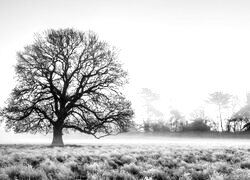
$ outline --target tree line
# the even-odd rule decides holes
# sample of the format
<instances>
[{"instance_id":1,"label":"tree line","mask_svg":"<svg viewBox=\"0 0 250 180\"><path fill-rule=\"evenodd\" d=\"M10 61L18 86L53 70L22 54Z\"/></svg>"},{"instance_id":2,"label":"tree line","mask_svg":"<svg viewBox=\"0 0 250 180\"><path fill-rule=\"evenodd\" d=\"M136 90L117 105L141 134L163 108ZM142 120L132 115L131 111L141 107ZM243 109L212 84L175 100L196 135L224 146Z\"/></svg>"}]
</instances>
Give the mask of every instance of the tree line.
<instances>
[{"instance_id":1,"label":"tree line","mask_svg":"<svg viewBox=\"0 0 250 180\"><path fill-rule=\"evenodd\" d=\"M143 124L142 128L144 132L188 132L190 131L207 132L211 131L216 132L235 132L250 131L250 93L247 94L247 100L244 106L237 108L235 107L239 105L239 98L230 94L221 92L215 92L210 94L206 102L213 105L217 108L217 118L211 118L207 116L204 109L198 109L191 113L189 120L177 109L173 109L170 111L170 115L168 119L164 119L162 115L153 108L151 103L160 97L156 98L156 94L149 89L145 88L142 90L143 98L147 97L145 105L146 106L146 110L150 109L154 109L154 116L152 116L152 112L143 120Z\"/></svg>"}]
</instances>

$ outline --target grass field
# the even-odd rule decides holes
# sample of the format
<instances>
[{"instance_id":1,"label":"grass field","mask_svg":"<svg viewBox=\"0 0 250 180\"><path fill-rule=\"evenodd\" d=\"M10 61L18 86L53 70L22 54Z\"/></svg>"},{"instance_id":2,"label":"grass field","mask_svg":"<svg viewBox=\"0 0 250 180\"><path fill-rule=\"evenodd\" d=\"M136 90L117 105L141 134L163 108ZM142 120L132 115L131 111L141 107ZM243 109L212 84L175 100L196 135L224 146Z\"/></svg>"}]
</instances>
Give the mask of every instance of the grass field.
<instances>
[{"instance_id":1,"label":"grass field","mask_svg":"<svg viewBox=\"0 0 250 180\"><path fill-rule=\"evenodd\" d=\"M163 179L184 180L220 180L224 179L229 180L245 180L250 179L250 145L226 145L219 143L216 145L212 146L210 141L203 139L203 144L195 143L169 143L125 143L121 144L117 143L103 143L96 143L77 145L67 145L64 147L50 147L47 145L0 145L0 180L15 179L29 180L50 179L56 179L60 180L67 179L111 179L115 180L126 179L143 179L147 180L152 179L159 180ZM223 139L221 142L225 142Z\"/></svg>"}]
</instances>

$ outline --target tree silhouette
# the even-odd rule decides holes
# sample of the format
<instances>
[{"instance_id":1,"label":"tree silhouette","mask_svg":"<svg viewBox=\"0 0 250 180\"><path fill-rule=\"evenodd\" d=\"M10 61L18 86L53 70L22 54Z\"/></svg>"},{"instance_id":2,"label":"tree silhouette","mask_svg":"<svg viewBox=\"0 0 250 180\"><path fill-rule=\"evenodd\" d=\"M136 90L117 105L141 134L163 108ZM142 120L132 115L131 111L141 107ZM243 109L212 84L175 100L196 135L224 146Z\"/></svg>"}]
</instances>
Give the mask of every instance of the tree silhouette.
<instances>
[{"instance_id":1,"label":"tree silhouette","mask_svg":"<svg viewBox=\"0 0 250 180\"><path fill-rule=\"evenodd\" d=\"M223 126L222 113L222 109L226 108L228 105L230 101L230 98L233 97L229 94L221 92L215 92L208 95L210 96L207 102L210 103L214 104L218 106L219 117L221 129L222 132L223 130Z\"/></svg>"},{"instance_id":2,"label":"tree silhouette","mask_svg":"<svg viewBox=\"0 0 250 180\"><path fill-rule=\"evenodd\" d=\"M48 30L41 35L37 35L33 44L25 47L23 52L18 52L18 61L15 67L17 76L17 85L13 90L5 108L1 112L2 117L4 118L8 129L13 129L16 133L28 132L35 133L40 132L44 132L48 133L53 131L53 138L52 145L63 145L62 135L64 129L69 129L92 135L97 138L125 131L132 125L133 110L131 108L131 103L127 101L120 91L120 87L127 83L127 73L122 69L121 65L117 60L117 54L114 48L110 48L108 44L99 40L96 34L92 32L85 33L71 29L62 29L58 30Z\"/></svg>"},{"instance_id":3,"label":"tree silhouette","mask_svg":"<svg viewBox=\"0 0 250 180\"><path fill-rule=\"evenodd\" d=\"M170 122L171 130L175 132L176 132L182 128L184 121L184 117L179 110L175 109L172 109L170 112L171 116L170 118Z\"/></svg>"}]
</instances>

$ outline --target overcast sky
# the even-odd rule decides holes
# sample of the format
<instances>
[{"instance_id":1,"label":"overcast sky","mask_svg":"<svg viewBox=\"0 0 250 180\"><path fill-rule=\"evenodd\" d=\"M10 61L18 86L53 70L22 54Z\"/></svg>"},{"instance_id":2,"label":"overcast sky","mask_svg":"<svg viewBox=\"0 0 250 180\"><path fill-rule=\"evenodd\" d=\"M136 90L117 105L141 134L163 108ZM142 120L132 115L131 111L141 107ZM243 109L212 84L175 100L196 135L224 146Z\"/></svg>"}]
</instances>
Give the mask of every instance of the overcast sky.
<instances>
[{"instance_id":1,"label":"overcast sky","mask_svg":"<svg viewBox=\"0 0 250 180\"><path fill-rule=\"evenodd\" d=\"M148 88L162 97L155 106L166 114L170 108L178 109L186 115L200 106L204 106L209 93L220 91L240 96L243 103L246 92L250 91L250 75L249 70L250 66L250 1L246 0L140 0L57 0L0 0L0 20L1 24L0 35L0 80L1 84L0 93L0 106L4 104L15 84L13 77L15 76L13 67L16 62L16 51L22 51L24 46L32 43L34 34L52 28L60 28L71 27L83 31L92 30L98 34L100 39L106 41L120 50L119 59L129 73L130 84L125 87L126 96L131 100L136 113L136 120L140 121L143 114L139 93L142 88Z\"/></svg>"}]
</instances>

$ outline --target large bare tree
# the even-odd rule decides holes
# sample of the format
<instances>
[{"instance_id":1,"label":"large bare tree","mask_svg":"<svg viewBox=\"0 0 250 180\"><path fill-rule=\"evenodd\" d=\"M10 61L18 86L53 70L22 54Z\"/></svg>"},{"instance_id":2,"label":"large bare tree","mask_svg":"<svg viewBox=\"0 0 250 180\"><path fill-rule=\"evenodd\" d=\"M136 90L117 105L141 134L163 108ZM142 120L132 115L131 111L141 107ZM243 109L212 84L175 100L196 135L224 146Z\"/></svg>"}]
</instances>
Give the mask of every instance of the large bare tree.
<instances>
[{"instance_id":1,"label":"large bare tree","mask_svg":"<svg viewBox=\"0 0 250 180\"><path fill-rule=\"evenodd\" d=\"M25 47L23 51L18 53L18 61L15 67L17 76L17 84L7 102L6 107L2 109L1 114L5 121L7 129L13 129L16 133L28 132L35 133L40 132L44 132L48 133L53 131L53 138L52 145L63 145L62 135L64 130L69 129L92 135L98 138L108 135L125 131L132 125L133 110L131 108L131 103L122 95L120 87L127 83L127 73L123 70L121 65L118 61L115 49L110 47L107 43L100 41L95 33L91 32L84 33L73 29L61 29L59 30L49 30L40 35L37 35L33 44Z\"/></svg>"}]
</instances>

